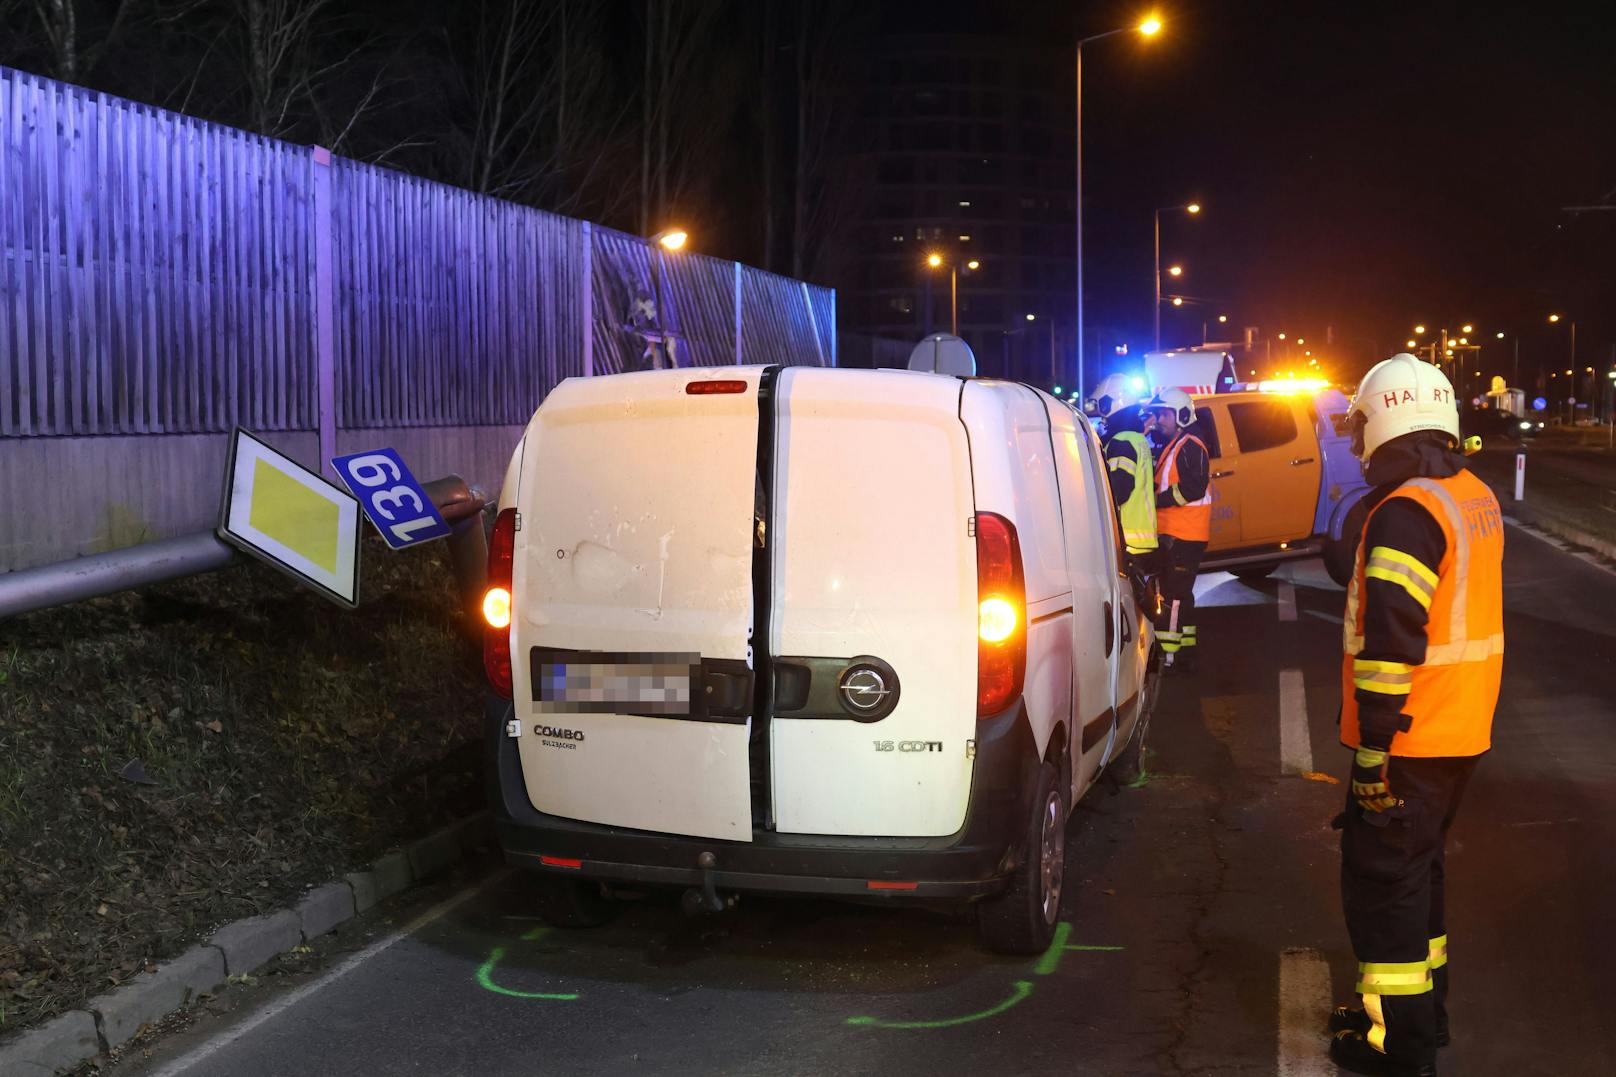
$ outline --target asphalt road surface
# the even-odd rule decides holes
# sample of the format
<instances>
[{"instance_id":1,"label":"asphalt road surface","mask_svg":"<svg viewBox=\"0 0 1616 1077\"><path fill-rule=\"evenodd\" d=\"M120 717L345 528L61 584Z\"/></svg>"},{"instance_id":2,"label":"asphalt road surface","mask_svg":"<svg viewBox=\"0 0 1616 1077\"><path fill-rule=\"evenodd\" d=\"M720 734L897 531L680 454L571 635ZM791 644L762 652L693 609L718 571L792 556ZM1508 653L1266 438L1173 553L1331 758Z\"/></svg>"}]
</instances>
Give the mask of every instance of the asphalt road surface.
<instances>
[{"instance_id":1,"label":"asphalt road surface","mask_svg":"<svg viewBox=\"0 0 1616 1077\"><path fill-rule=\"evenodd\" d=\"M122 1075L705 1073L829 1073L1332 1074L1321 1024L1330 1003L1347 999L1355 968L1339 918L1337 837L1327 826L1346 795L1316 772L1342 777L1349 760L1334 738L1343 594L1309 561L1252 586L1222 574L1203 578L1202 673L1166 688L1151 732L1156 753L1149 782L1136 790L1097 785L1078 807L1070 833L1064 929L1043 958L1011 960L979 951L969 920L952 913L752 897L723 919L685 920L670 897L631 903L609 927L568 934L534 920L521 877L498 871L423 896L345 931L310 968L227 990L209 1012L129 1053L112 1071ZM1449 865L1453 1045L1440 1059L1447 1075L1616 1074L1616 746L1616 575L1512 526L1508 533L1505 685L1492 754L1481 765L1451 839Z\"/></svg>"}]
</instances>

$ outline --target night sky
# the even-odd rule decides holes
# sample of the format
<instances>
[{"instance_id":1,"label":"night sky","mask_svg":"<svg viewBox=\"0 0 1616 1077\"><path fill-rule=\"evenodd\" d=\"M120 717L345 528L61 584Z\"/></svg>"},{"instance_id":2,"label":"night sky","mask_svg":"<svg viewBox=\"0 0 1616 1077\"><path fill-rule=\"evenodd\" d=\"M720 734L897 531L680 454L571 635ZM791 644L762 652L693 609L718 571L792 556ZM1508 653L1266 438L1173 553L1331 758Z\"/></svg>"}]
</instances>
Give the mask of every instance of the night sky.
<instances>
[{"instance_id":1,"label":"night sky","mask_svg":"<svg viewBox=\"0 0 1616 1077\"><path fill-rule=\"evenodd\" d=\"M1185 263L1184 293L1216 299L1215 308L1164 314L1164 334L1178 344L1199 339L1201 316L1229 312L1232 323L1323 339L1326 324L1335 326L1343 376L1402 344L1417 319L1433 327L1473 321L1493 348L1494 331L1523 329L1522 359L1564 357L1566 337L1544 321L1551 309L1579 318L1578 360L1602 369L1611 359L1616 213L1569 215L1559 207L1616 201L1616 11L1519 5L1367 3L1308 4L1182 2L1160 6L1168 28L1148 46L1129 35L1085 49L1085 164L1090 304L1108 320L1149 329L1151 209L1199 198L1207 208L1200 218L1164 224L1163 259ZM1088 34L1135 21L1139 8L1086 6L1080 18ZM1051 5L1038 16L1052 28L1073 18Z\"/></svg>"}]
</instances>

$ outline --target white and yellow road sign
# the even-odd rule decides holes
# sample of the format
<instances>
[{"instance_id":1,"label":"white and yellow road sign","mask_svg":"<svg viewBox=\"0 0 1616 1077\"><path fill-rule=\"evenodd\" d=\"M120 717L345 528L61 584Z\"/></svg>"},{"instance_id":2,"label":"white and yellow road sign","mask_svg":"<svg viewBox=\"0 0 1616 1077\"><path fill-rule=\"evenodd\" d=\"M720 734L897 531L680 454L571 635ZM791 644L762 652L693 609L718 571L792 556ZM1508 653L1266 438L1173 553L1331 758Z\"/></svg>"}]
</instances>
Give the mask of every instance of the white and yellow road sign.
<instances>
[{"instance_id":1,"label":"white and yellow road sign","mask_svg":"<svg viewBox=\"0 0 1616 1077\"><path fill-rule=\"evenodd\" d=\"M218 533L223 540L308 584L328 597L350 607L357 606L360 520L358 501L351 495L239 427L234 434L225 484L222 518Z\"/></svg>"}]
</instances>

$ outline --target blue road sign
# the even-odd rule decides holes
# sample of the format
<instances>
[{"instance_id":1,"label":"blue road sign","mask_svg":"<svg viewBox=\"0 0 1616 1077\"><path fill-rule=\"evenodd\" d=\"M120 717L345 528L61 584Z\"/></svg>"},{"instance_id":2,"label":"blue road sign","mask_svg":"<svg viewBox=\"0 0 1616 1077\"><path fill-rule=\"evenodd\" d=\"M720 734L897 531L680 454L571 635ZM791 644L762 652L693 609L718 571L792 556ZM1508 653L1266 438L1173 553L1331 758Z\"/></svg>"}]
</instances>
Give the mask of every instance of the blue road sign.
<instances>
[{"instance_id":1,"label":"blue road sign","mask_svg":"<svg viewBox=\"0 0 1616 1077\"><path fill-rule=\"evenodd\" d=\"M334 458L331 462L339 477L358 500L362 509L391 548L397 550L448 536L452 530L438 512L430 498L394 449L384 448Z\"/></svg>"},{"instance_id":2,"label":"blue road sign","mask_svg":"<svg viewBox=\"0 0 1616 1077\"><path fill-rule=\"evenodd\" d=\"M1540 396L1535 398L1533 401L1533 408L1540 411L1543 410L1547 407L1547 402L1545 398Z\"/></svg>"}]
</instances>

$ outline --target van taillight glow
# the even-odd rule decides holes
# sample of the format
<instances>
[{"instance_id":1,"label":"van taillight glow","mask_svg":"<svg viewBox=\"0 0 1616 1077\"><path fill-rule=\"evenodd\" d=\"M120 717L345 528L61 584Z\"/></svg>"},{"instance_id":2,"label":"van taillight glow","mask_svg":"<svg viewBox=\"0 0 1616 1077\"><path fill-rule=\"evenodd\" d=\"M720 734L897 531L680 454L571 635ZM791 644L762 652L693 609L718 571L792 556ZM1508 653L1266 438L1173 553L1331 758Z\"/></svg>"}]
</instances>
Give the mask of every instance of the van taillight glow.
<instances>
[{"instance_id":1,"label":"van taillight glow","mask_svg":"<svg viewBox=\"0 0 1616 1077\"><path fill-rule=\"evenodd\" d=\"M1002 516L991 513L977 513L976 530L979 613L978 634L978 717L988 717L1003 711L1020 695L1024 682L1026 653L1025 586L1018 538L1014 526Z\"/></svg>"},{"instance_id":2,"label":"van taillight glow","mask_svg":"<svg viewBox=\"0 0 1616 1077\"><path fill-rule=\"evenodd\" d=\"M484 640L484 663L486 675L495 691L508 700L512 695L511 631L512 611L511 592L516 510L508 507L497 516L490 543L486 586L482 606L485 621Z\"/></svg>"},{"instance_id":3,"label":"van taillight glow","mask_svg":"<svg viewBox=\"0 0 1616 1077\"><path fill-rule=\"evenodd\" d=\"M735 394L746 392L747 384L744 380L703 380L689 382L686 386L686 394L693 395Z\"/></svg>"}]
</instances>

